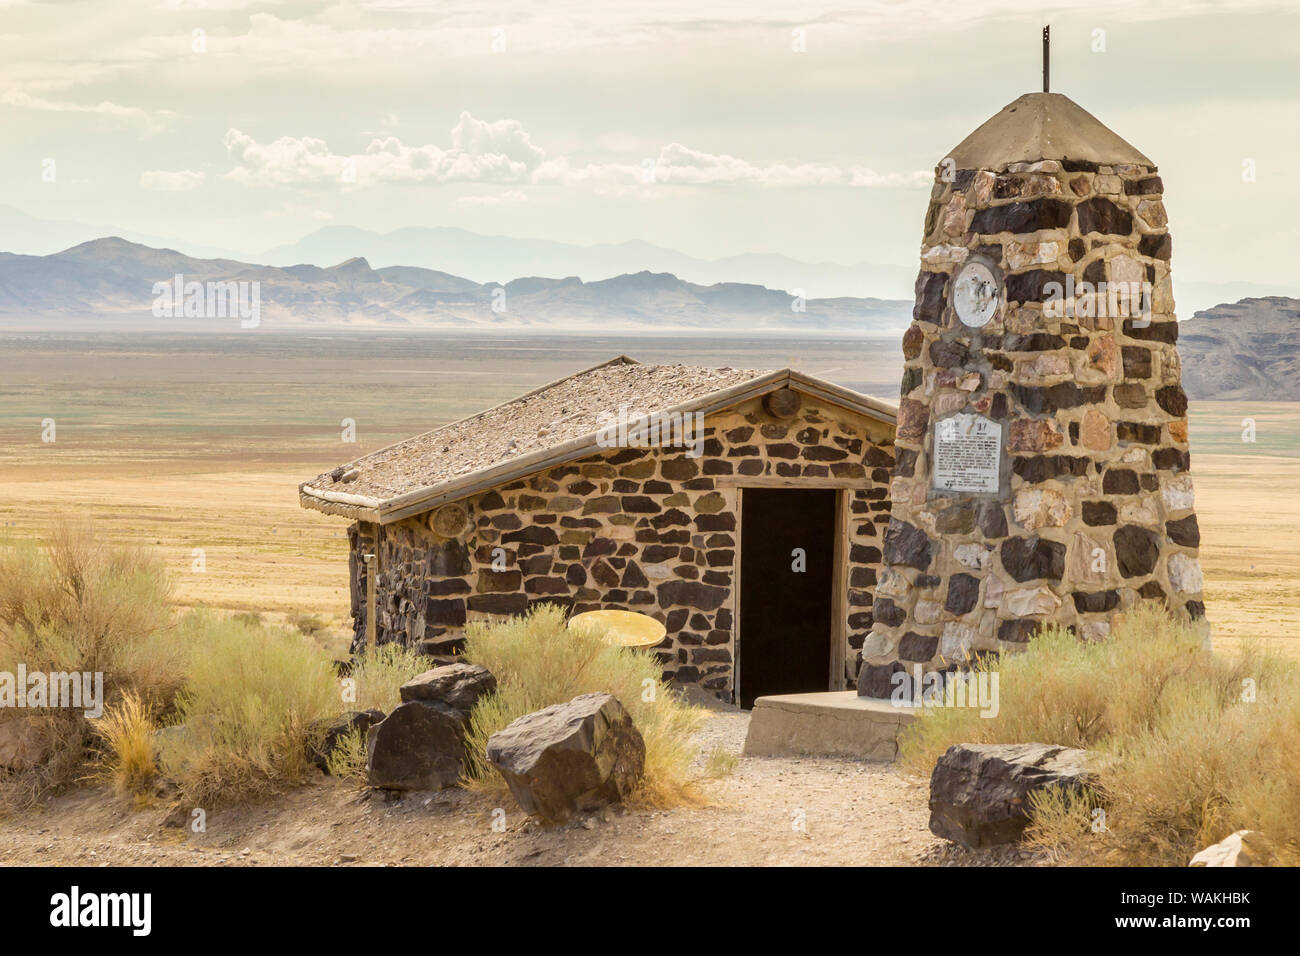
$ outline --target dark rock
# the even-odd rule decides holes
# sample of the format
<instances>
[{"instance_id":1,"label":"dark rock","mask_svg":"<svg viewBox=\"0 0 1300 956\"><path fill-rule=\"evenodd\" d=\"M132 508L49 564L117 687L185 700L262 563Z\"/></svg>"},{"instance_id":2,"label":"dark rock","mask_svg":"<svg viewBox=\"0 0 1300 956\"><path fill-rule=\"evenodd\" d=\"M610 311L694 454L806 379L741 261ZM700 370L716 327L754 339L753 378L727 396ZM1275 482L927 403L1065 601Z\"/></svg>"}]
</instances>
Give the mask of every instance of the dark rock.
<instances>
[{"instance_id":1,"label":"dark rock","mask_svg":"<svg viewBox=\"0 0 1300 956\"><path fill-rule=\"evenodd\" d=\"M328 759L349 732L356 731L363 742L370 727L382 721L385 716L382 711L375 709L363 711L349 711L335 718L317 722L309 739L308 752L313 763L324 772L328 773Z\"/></svg>"},{"instance_id":2,"label":"dark rock","mask_svg":"<svg viewBox=\"0 0 1300 956\"><path fill-rule=\"evenodd\" d=\"M466 622L466 602L463 598L445 599L427 598L425 606L425 619L427 624L431 624L455 627L463 626Z\"/></svg>"},{"instance_id":3,"label":"dark rock","mask_svg":"<svg viewBox=\"0 0 1300 956\"><path fill-rule=\"evenodd\" d=\"M1167 233L1157 235L1153 234L1144 236L1140 239L1138 249L1142 255L1168 262L1171 258L1172 246L1171 236Z\"/></svg>"},{"instance_id":4,"label":"dark rock","mask_svg":"<svg viewBox=\"0 0 1300 956\"><path fill-rule=\"evenodd\" d=\"M1079 232L1082 236L1093 232L1107 234L1128 236L1133 230L1132 214L1121 209L1109 200L1102 197L1096 197L1078 204L1076 208L1077 212Z\"/></svg>"},{"instance_id":5,"label":"dark rock","mask_svg":"<svg viewBox=\"0 0 1300 956\"><path fill-rule=\"evenodd\" d=\"M881 597L876 599L873 610L875 620L887 626L893 627L901 625L906 620L906 611L889 598Z\"/></svg>"},{"instance_id":6,"label":"dark rock","mask_svg":"<svg viewBox=\"0 0 1300 956\"><path fill-rule=\"evenodd\" d=\"M728 593L726 589L692 581L666 581L658 586L657 591L660 606L666 608L675 605L681 605L707 611L717 610L726 599Z\"/></svg>"},{"instance_id":7,"label":"dark rock","mask_svg":"<svg viewBox=\"0 0 1300 956\"><path fill-rule=\"evenodd\" d=\"M937 340L930 344L929 352L931 361L936 367L945 368L959 368L965 365L970 359L970 352L968 348L960 343L941 340Z\"/></svg>"},{"instance_id":8,"label":"dark rock","mask_svg":"<svg viewBox=\"0 0 1300 956\"><path fill-rule=\"evenodd\" d=\"M1161 388L1156 391L1156 401L1160 408L1175 418L1181 418L1186 415L1188 406L1187 396L1181 386L1174 385Z\"/></svg>"},{"instance_id":9,"label":"dark rock","mask_svg":"<svg viewBox=\"0 0 1300 956\"><path fill-rule=\"evenodd\" d=\"M1017 842L1029 822L1030 793L1050 786L1081 797L1083 788L1091 782L1090 764L1095 760L1088 751L1036 743L1024 744L959 744L949 748L937 763L930 779L930 830L938 836L974 848Z\"/></svg>"},{"instance_id":10,"label":"dark rock","mask_svg":"<svg viewBox=\"0 0 1300 956\"><path fill-rule=\"evenodd\" d=\"M1096 592L1073 592L1072 597L1077 611L1081 613L1091 613L1109 611L1118 606L1120 598L1118 590L1107 590Z\"/></svg>"},{"instance_id":11,"label":"dark rock","mask_svg":"<svg viewBox=\"0 0 1300 956\"><path fill-rule=\"evenodd\" d=\"M1161 426L1134 422L1116 422L1116 438L1121 441L1152 445L1161 444Z\"/></svg>"},{"instance_id":12,"label":"dark rock","mask_svg":"<svg viewBox=\"0 0 1300 956\"><path fill-rule=\"evenodd\" d=\"M460 712L466 719L479 697L496 690L497 684L495 677L484 666L467 663L457 663L432 669L422 673L400 686L399 695L403 702L419 701L440 703Z\"/></svg>"},{"instance_id":13,"label":"dark rock","mask_svg":"<svg viewBox=\"0 0 1300 956\"><path fill-rule=\"evenodd\" d=\"M501 773L522 809L548 823L564 822L578 812L623 800L638 782L644 769L645 747L641 734L620 702L609 693L590 693L521 717L489 738L486 749L488 759Z\"/></svg>"},{"instance_id":14,"label":"dark rock","mask_svg":"<svg viewBox=\"0 0 1300 956\"><path fill-rule=\"evenodd\" d=\"M1152 455L1153 464L1159 470L1167 470L1175 472L1183 472L1190 469L1190 452L1173 448L1165 448L1156 451Z\"/></svg>"},{"instance_id":15,"label":"dark rock","mask_svg":"<svg viewBox=\"0 0 1300 956\"><path fill-rule=\"evenodd\" d=\"M1026 233L1047 229L1063 228L1068 225L1071 209L1069 203L1050 199L1040 199L1035 201L1012 203L978 210L972 220L971 231L978 234L989 235L1001 232Z\"/></svg>"},{"instance_id":16,"label":"dark rock","mask_svg":"<svg viewBox=\"0 0 1300 956\"><path fill-rule=\"evenodd\" d=\"M1000 554L1003 567L1016 581L1022 583L1039 579L1060 580L1064 573L1066 547L1060 543L1036 537L1012 537L1002 542Z\"/></svg>"},{"instance_id":17,"label":"dark rock","mask_svg":"<svg viewBox=\"0 0 1300 956\"><path fill-rule=\"evenodd\" d=\"M948 277L943 273L920 271L915 286L915 292L913 317L915 321L935 324L939 322L946 304L945 290Z\"/></svg>"},{"instance_id":18,"label":"dark rock","mask_svg":"<svg viewBox=\"0 0 1300 956\"><path fill-rule=\"evenodd\" d=\"M367 783L374 788L406 791L442 789L458 785L465 756L463 716L459 711L439 703L412 701L400 705L383 720L369 727L367 739Z\"/></svg>"},{"instance_id":19,"label":"dark rock","mask_svg":"<svg viewBox=\"0 0 1300 956\"><path fill-rule=\"evenodd\" d=\"M1137 494L1139 490L1139 483L1137 473L1130 469L1112 469L1107 470L1103 477L1103 492L1108 495L1126 495Z\"/></svg>"},{"instance_id":20,"label":"dark rock","mask_svg":"<svg viewBox=\"0 0 1300 956\"><path fill-rule=\"evenodd\" d=\"M1176 544L1191 548L1199 547L1200 537L1198 522L1195 513L1181 519L1168 521L1165 523L1166 533L1170 540Z\"/></svg>"},{"instance_id":21,"label":"dark rock","mask_svg":"<svg viewBox=\"0 0 1300 956\"><path fill-rule=\"evenodd\" d=\"M1151 350L1145 347L1133 346L1123 346L1122 351L1123 374L1126 379L1145 379L1150 378L1152 371Z\"/></svg>"},{"instance_id":22,"label":"dark rock","mask_svg":"<svg viewBox=\"0 0 1300 956\"><path fill-rule=\"evenodd\" d=\"M925 570L929 567L932 555L931 541L923 530L895 518L890 521L884 537L884 559L887 564L903 565Z\"/></svg>"},{"instance_id":23,"label":"dark rock","mask_svg":"<svg viewBox=\"0 0 1300 956\"><path fill-rule=\"evenodd\" d=\"M857 696L879 699L890 699L897 686L894 677L895 673L903 673L906 678L906 667L898 661L885 662L864 660L857 678Z\"/></svg>"},{"instance_id":24,"label":"dark rock","mask_svg":"<svg viewBox=\"0 0 1300 956\"><path fill-rule=\"evenodd\" d=\"M469 610L478 611L493 614L515 615L524 613L528 606L527 595L520 593L473 594L466 602Z\"/></svg>"},{"instance_id":25,"label":"dark rock","mask_svg":"<svg viewBox=\"0 0 1300 956\"><path fill-rule=\"evenodd\" d=\"M1113 535L1116 557L1120 573L1127 578L1148 576L1154 570L1159 554L1159 541L1156 533L1136 525L1126 525L1117 529Z\"/></svg>"},{"instance_id":26,"label":"dark rock","mask_svg":"<svg viewBox=\"0 0 1300 956\"><path fill-rule=\"evenodd\" d=\"M1001 621L998 625L997 636L999 640L1014 643L1026 643L1030 641L1043 622L1028 617Z\"/></svg>"},{"instance_id":27,"label":"dark rock","mask_svg":"<svg viewBox=\"0 0 1300 956\"><path fill-rule=\"evenodd\" d=\"M898 655L901 660L916 662L928 662L933 658L937 651L939 640L939 635L923 635L908 631L901 639L898 648Z\"/></svg>"},{"instance_id":28,"label":"dark rock","mask_svg":"<svg viewBox=\"0 0 1300 956\"><path fill-rule=\"evenodd\" d=\"M468 573L471 568L469 552L465 544L457 539L449 539L429 547L427 553L430 576L451 577Z\"/></svg>"},{"instance_id":29,"label":"dark rock","mask_svg":"<svg viewBox=\"0 0 1300 956\"><path fill-rule=\"evenodd\" d=\"M1117 510L1113 503L1105 501L1084 501L1082 505L1082 514L1085 524L1092 526L1100 526L1113 525L1117 523Z\"/></svg>"},{"instance_id":30,"label":"dark rock","mask_svg":"<svg viewBox=\"0 0 1300 956\"><path fill-rule=\"evenodd\" d=\"M1038 302L1047 301L1049 284L1056 284L1058 293L1064 290L1066 281L1066 274L1053 270L1037 269L1009 276L1005 279L1005 296L1007 302ZM1027 350L1014 348L1008 344L1007 351Z\"/></svg>"},{"instance_id":31,"label":"dark rock","mask_svg":"<svg viewBox=\"0 0 1300 956\"><path fill-rule=\"evenodd\" d=\"M979 594L980 580L972 575L961 573L957 573L950 576L946 601L945 610L957 616L962 616L974 608Z\"/></svg>"}]
</instances>

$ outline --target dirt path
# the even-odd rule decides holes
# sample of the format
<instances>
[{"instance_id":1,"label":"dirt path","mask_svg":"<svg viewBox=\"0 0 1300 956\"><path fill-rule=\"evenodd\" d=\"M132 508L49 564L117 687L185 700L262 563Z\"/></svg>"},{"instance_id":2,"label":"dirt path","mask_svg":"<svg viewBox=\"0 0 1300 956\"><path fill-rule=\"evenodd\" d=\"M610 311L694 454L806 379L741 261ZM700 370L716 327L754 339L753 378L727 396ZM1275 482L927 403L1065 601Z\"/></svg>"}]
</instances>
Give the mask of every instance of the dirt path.
<instances>
[{"instance_id":1,"label":"dirt path","mask_svg":"<svg viewBox=\"0 0 1300 956\"><path fill-rule=\"evenodd\" d=\"M38 811L0 820L0 863L7 865L652 865L915 865L1014 864L1023 862L1019 851L969 853L937 839L927 831L927 786L886 765L831 759L742 758L732 773L712 787L719 806L700 809L607 811L556 829L538 827L512 804L505 807L504 831L493 831L494 803L486 797L459 791L413 794L392 800L325 778L262 806L207 814L205 833L164 825L166 807L135 809L100 788L67 794ZM699 735L704 753L719 745L739 755L749 717L738 711L712 716Z\"/></svg>"}]
</instances>

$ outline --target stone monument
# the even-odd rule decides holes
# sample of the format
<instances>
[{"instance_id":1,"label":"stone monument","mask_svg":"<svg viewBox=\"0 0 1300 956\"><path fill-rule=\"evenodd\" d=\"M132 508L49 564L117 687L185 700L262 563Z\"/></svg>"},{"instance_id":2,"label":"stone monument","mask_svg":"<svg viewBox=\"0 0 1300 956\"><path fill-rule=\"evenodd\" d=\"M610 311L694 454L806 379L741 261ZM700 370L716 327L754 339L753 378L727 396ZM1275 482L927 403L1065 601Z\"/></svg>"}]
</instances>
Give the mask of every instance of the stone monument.
<instances>
[{"instance_id":1,"label":"stone monument","mask_svg":"<svg viewBox=\"0 0 1300 956\"><path fill-rule=\"evenodd\" d=\"M1044 621L1069 626L1085 641L1106 638L1118 614L1144 599L1156 599L1209 634L1205 621L1186 420L1170 274L1171 242L1157 169L1149 159L1064 95L1045 92L1021 96L963 140L939 165L925 222L912 325L906 330L890 523L859 683L860 695L888 698L900 682L895 673L950 669L981 653L1022 648Z\"/></svg>"}]
</instances>

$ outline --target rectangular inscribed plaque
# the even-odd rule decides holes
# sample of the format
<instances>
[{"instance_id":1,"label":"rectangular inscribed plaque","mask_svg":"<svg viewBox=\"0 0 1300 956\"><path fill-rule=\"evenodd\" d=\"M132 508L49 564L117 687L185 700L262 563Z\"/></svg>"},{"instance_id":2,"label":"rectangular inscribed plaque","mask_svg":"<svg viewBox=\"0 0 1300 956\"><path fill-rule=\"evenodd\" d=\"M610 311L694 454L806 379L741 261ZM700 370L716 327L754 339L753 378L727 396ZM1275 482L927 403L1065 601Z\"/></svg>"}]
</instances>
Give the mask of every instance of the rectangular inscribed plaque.
<instances>
[{"instance_id":1,"label":"rectangular inscribed plaque","mask_svg":"<svg viewBox=\"0 0 1300 956\"><path fill-rule=\"evenodd\" d=\"M951 416L934 423L932 439L932 486L935 490L960 492L995 493L999 492L1001 453L1001 425L981 415L964 413Z\"/></svg>"}]
</instances>

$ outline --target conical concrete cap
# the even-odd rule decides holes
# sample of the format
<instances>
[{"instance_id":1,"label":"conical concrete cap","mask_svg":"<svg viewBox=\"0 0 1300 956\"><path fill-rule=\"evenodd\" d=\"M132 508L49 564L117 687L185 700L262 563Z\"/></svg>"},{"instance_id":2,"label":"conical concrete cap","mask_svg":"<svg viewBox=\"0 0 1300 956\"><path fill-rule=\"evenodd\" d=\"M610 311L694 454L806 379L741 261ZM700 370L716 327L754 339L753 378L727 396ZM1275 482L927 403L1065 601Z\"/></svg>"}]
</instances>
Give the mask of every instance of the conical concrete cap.
<instances>
[{"instance_id":1,"label":"conical concrete cap","mask_svg":"<svg viewBox=\"0 0 1300 956\"><path fill-rule=\"evenodd\" d=\"M1077 160L1109 165L1124 164L1154 166L1152 161L1063 94L1038 92L1021 96L979 127L948 154L957 169L1000 169L1012 163L1046 160Z\"/></svg>"}]
</instances>

